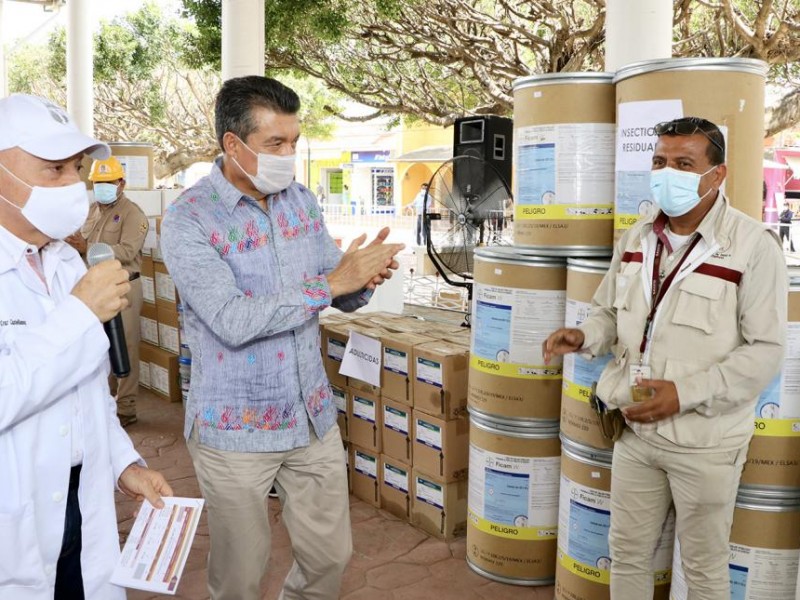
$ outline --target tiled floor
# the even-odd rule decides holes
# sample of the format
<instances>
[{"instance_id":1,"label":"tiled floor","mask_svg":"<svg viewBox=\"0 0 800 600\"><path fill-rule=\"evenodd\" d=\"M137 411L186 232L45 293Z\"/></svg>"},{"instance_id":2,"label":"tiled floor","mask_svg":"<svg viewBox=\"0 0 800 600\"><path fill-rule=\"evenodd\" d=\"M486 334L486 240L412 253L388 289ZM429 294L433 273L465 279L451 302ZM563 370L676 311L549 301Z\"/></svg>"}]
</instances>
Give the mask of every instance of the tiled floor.
<instances>
[{"instance_id":1,"label":"tiled floor","mask_svg":"<svg viewBox=\"0 0 800 600\"><path fill-rule=\"evenodd\" d=\"M554 587L527 588L505 585L482 578L469 570L465 561L465 542L463 538L449 544L436 540L390 515L352 497L351 506L354 540L354 553L345 575L341 596L344 600L551 600L554 594ZM170 404L147 392L142 392L138 404L139 423L127 428L136 446L151 467L159 470L168 478L176 495L196 497L200 492L182 435L183 412L180 404ZM262 586L265 600L273 600L278 597L283 579L290 567L292 558L288 533L282 524L280 506L278 500L270 500L269 513L272 526L272 551L269 571ZM190 600L203 600L209 598L206 586L206 556L209 545L207 524L203 516L176 598ZM119 527L123 541L130 529L136 504L119 495L117 503ZM149 600L170 597L129 590L128 600Z\"/></svg>"}]
</instances>

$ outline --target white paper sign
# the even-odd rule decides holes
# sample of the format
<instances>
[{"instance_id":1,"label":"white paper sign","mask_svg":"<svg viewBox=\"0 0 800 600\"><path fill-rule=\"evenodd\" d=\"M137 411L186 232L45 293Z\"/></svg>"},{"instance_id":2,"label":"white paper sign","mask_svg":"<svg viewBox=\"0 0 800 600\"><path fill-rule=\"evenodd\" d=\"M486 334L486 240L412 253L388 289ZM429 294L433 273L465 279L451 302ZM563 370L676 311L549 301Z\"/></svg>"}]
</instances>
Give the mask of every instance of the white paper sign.
<instances>
[{"instance_id":1,"label":"white paper sign","mask_svg":"<svg viewBox=\"0 0 800 600\"><path fill-rule=\"evenodd\" d=\"M380 386L381 360L381 341L352 331L349 337L341 367L338 372L343 375L355 378L375 386Z\"/></svg>"},{"instance_id":2,"label":"white paper sign","mask_svg":"<svg viewBox=\"0 0 800 600\"><path fill-rule=\"evenodd\" d=\"M164 497L165 508L155 509L149 502L144 501L110 581L120 586L173 595L175 594L192 544L204 502L204 499L169 497Z\"/></svg>"}]
</instances>

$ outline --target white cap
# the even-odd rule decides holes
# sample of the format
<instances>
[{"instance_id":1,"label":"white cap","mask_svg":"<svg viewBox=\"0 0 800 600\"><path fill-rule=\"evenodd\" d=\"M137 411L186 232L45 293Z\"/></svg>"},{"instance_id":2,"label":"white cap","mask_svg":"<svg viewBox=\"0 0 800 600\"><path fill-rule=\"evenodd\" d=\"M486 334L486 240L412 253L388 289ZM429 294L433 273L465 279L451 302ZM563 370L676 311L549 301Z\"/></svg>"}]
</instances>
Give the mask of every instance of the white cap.
<instances>
[{"instance_id":1,"label":"white cap","mask_svg":"<svg viewBox=\"0 0 800 600\"><path fill-rule=\"evenodd\" d=\"M83 135L64 109L44 98L25 94L13 94L0 100L0 150L18 147L32 155L47 160L62 160L83 152L96 159L107 159L111 154L109 146L91 137Z\"/></svg>"}]
</instances>

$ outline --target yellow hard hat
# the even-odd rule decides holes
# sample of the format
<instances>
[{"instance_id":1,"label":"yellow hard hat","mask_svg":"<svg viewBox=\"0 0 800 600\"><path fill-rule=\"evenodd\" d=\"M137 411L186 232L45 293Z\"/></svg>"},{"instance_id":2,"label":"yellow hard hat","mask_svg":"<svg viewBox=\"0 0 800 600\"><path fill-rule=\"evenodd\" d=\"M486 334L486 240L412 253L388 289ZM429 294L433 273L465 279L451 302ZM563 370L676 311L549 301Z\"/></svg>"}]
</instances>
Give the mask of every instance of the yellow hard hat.
<instances>
[{"instance_id":1,"label":"yellow hard hat","mask_svg":"<svg viewBox=\"0 0 800 600\"><path fill-rule=\"evenodd\" d=\"M125 178L124 168L116 157L112 156L104 160L95 160L92 164L88 179L93 182L110 182Z\"/></svg>"}]
</instances>

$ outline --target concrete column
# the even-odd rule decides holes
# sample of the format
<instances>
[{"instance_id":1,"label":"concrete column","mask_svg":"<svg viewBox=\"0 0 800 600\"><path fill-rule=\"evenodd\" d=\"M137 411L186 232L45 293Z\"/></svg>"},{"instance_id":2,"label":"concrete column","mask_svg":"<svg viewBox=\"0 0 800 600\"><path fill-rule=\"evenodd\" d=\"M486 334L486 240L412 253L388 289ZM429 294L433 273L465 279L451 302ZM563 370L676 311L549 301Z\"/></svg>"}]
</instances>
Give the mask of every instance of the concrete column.
<instances>
[{"instance_id":1,"label":"concrete column","mask_svg":"<svg viewBox=\"0 0 800 600\"><path fill-rule=\"evenodd\" d=\"M628 64L644 60L670 58L672 53L673 0L606 0L606 26L605 71L613 72Z\"/></svg>"},{"instance_id":2,"label":"concrete column","mask_svg":"<svg viewBox=\"0 0 800 600\"><path fill-rule=\"evenodd\" d=\"M3 16L4 0L0 0L0 98L7 96L7 78L6 61L4 48L5 44L5 39L2 33L4 18Z\"/></svg>"},{"instance_id":3,"label":"concrete column","mask_svg":"<svg viewBox=\"0 0 800 600\"><path fill-rule=\"evenodd\" d=\"M222 76L223 80L246 75L264 75L265 71L264 59L265 49L265 0L223 0L222 5Z\"/></svg>"},{"instance_id":4,"label":"concrete column","mask_svg":"<svg viewBox=\"0 0 800 600\"><path fill-rule=\"evenodd\" d=\"M93 135L93 35L92 26L94 9L92 0L70 0L66 2L67 14L67 23L66 32L67 36L66 61L67 93L67 110L81 131L88 135Z\"/></svg>"}]
</instances>

